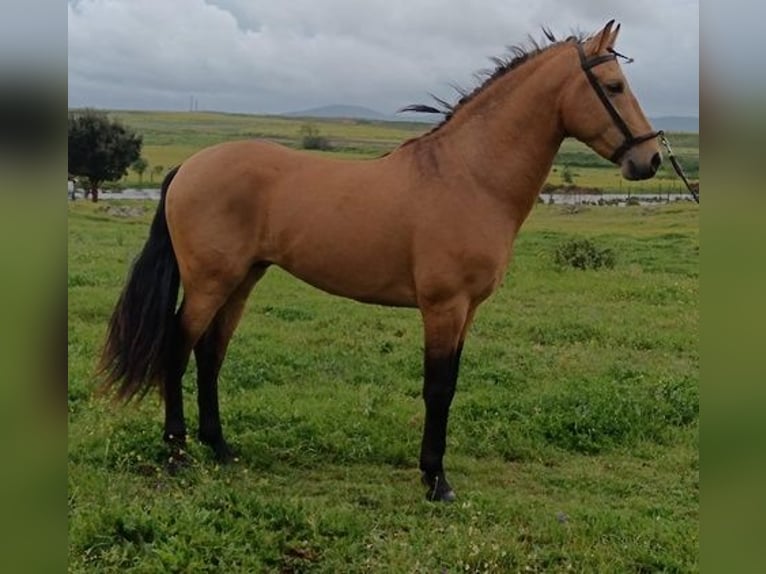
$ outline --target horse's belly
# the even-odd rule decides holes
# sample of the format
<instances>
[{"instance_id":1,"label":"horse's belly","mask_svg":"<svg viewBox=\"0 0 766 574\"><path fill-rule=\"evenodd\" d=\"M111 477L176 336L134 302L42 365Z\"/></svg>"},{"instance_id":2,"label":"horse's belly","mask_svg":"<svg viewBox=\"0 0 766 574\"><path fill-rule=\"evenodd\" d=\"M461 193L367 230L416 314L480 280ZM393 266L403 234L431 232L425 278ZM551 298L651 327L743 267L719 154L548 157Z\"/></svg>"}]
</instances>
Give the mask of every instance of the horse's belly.
<instances>
[{"instance_id":1,"label":"horse's belly","mask_svg":"<svg viewBox=\"0 0 766 574\"><path fill-rule=\"evenodd\" d=\"M281 267L294 276L317 288L329 293L363 302L390 306L415 307L416 303L415 291L410 279L400 280L394 277L385 278L378 273L374 274L367 273L362 269L333 269L329 268L317 269L304 265L285 265L276 263Z\"/></svg>"},{"instance_id":2,"label":"horse's belly","mask_svg":"<svg viewBox=\"0 0 766 574\"><path fill-rule=\"evenodd\" d=\"M326 292L364 302L395 306L415 307L416 303L414 281L407 254L397 249L395 245L372 245L368 242L338 239L330 242L325 237L307 241L295 241L278 256L274 258L273 262L298 278Z\"/></svg>"}]
</instances>

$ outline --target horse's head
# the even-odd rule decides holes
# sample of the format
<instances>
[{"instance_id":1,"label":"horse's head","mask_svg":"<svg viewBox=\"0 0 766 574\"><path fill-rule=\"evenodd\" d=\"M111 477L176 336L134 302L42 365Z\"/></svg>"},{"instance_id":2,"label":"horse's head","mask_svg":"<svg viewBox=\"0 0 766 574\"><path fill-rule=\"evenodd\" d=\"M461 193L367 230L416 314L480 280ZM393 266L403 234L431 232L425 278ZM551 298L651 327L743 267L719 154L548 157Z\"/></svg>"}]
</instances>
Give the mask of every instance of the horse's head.
<instances>
[{"instance_id":1,"label":"horse's head","mask_svg":"<svg viewBox=\"0 0 766 574\"><path fill-rule=\"evenodd\" d=\"M619 165L623 176L629 180L647 179L655 175L662 161L658 139L659 132L653 130L631 90L618 62L618 54L613 49L621 26L614 27L614 21L610 21L600 32L580 43L576 43L577 52L571 56L576 59L578 70L566 84L561 102L561 116L566 133L582 141L603 157Z\"/></svg>"}]
</instances>

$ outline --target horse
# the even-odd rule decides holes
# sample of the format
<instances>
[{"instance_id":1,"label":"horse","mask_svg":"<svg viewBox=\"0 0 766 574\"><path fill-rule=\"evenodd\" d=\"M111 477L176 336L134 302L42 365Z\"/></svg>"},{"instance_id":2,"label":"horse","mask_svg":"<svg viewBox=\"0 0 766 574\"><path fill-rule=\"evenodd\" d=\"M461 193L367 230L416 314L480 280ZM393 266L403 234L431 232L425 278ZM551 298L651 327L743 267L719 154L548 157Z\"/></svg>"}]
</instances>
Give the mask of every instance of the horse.
<instances>
[{"instance_id":1,"label":"horse","mask_svg":"<svg viewBox=\"0 0 766 574\"><path fill-rule=\"evenodd\" d=\"M563 139L573 136L619 167L624 178L636 181L654 176L663 160L657 138L624 77L614 47L621 26L612 20L596 33L558 40L545 28L546 39L496 60L497 66L474 91L441 110L423 105L404 108L412 111L441 112L446 116L436 127L378 158L361 160L332 159L261 140L227 142L200 150L167 174L145 246L136 259L109 322L99 368L104 387L125 402L157 387L164 401L164 439L173 453L181 454L186 438L181 379L193 350L196 359L199 420L197 436L223 462L234 456L223 434L218 404L218 374L250 293L272 264L325 292L366 303L419 309L424 332L423 391L425 418L418 464L428 500L449 502L456 498L444 471L448 417L457 382L462 349L478 306L497 289L510 262L514 240L535 202ZM179 285L184 289L178 305Z\"/></svg>"}]
</instances>

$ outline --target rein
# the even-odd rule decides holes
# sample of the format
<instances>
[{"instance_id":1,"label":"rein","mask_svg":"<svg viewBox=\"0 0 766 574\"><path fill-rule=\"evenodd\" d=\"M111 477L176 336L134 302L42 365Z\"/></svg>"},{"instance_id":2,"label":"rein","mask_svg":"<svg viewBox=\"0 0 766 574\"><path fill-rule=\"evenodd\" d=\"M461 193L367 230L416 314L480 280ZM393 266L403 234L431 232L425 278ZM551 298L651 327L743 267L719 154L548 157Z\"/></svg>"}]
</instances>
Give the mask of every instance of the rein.
<instances>
[{"instance_id":1,"label":"rein","mask_svg":"<svg viewBox=\"0 0 766 574\"><path fill-rule=\"evenodd\" d=\"M661 142L666 149L672 165L676 173L683 182L696 203L699 204L699 193L689 181L676 157L673 153L671 146L664 133L661 129L658 134Z\"/></svg>"},{"instance_id":2,"label":"rein","mask_svg":"<svg viewBox=\"0 0 766 574\"><path fill-rule=\"evenodd\" d=\"M613 50L608 54L598 56L588 59L580 42L577 46L582 68L595 92L614 122L625 138L623 142L609 158L616 165L629 149L646 141L659 137L661 142L666 149L673 168L684 184L696 203L699 203L699 194L688 180L670 145L663 130L656 131L641 135L635 136L610 100L593 72L592 68L604 63L615 60L619 57L625 58L629 64L633 60Z\"/></svg>"}]
</instances>

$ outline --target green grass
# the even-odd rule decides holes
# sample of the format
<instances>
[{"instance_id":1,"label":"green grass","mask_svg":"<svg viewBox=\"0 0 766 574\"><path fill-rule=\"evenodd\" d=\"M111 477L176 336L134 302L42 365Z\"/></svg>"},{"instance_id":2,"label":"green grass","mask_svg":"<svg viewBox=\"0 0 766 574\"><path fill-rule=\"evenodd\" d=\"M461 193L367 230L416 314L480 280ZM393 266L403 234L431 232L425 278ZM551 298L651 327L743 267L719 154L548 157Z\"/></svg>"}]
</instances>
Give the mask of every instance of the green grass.
<instances>
[{"instance_id":1,"label":"green grass","mask_svg":"<svg viewBox=\"0 0 766 574\"><path fill-rule=\"evenodd\" d=\"M459 500L450 506L426 503L416 464L423 418L421 391L421 328L417 311L363 305L323 294L273 268L254 292L221 374L221 406L225 431L242 458L229 468L216 465L206 447L190 443L191 465L175 477L164 472L161 407L154 397L137 406L117 409L93 395L92 372L110 313L130 261L144 241L154 204L138 203L144 215L127 217L113 206L75 202L69 210L69 569L73 572L698 572L699 467L698 212L694 206L592 208L573 213L554 206L537 205L516 243L515 257L503 287L480 310L468 340L451 418L446 466ZM554 263L555 248L576 237L615 251L615 268L595 271L564 269ZM192 363L184 382L190 429L197 426Z\"/></svg>"},{"instance_id":2,"label":"green grass","mask_svg":"<svg viewBox=\"0 0 766 574\"><path fill-rule=\"evenodd\" d=\"M321 135L329 139L334 148L330 155L361 159L377 157L392 150L406 140L419 135L432 128L432 125L415 122L385 122L366 120L306 119L285 117L205 112L139 112L119 111L111 114L144 136L143 155L151 166L141 182L132 171L120 182L120 186L158 186L162 178L150 173L153 166L162 166L166 169L178 164L202 148L222 142L239 139L264 138L293 147L299 147L302 126L307 123L315 124ZM561 173L563 165L569 165L576 185L619 193L682 193L682 185L666 161L657 178L640 182L628 182L623 180L615 167L576 140L565 140L548 181L554 184L562 184ZM670 134L669 137L682 164L690 177L697 178L699 171L699 134Z\"/></svg>"}]
</instances>

